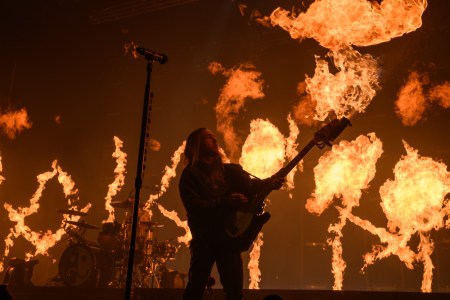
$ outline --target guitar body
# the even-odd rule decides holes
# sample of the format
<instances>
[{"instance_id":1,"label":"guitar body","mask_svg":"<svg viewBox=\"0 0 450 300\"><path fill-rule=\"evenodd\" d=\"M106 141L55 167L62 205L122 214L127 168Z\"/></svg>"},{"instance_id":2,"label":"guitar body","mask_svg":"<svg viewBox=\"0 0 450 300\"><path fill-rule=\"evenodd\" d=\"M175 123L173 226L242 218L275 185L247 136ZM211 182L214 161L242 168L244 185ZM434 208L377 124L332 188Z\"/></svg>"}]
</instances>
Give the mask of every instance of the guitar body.
<instances>
[{"instance_id":1,"label":"guitar body","mask_svg":"<svg viewBox=\"0 0 450 300\"><path fill-rule=\"evenodd\" d=\"M238 243L239 247L242 251L246 251L249 249L261 230L262 230L263 225L270 219L270 215L267 211L261 214L257 214L246 212L238 211L231 215L226 221L225 226L227 233L230 237L235 238Z\"/></svg>"}]
</instances>

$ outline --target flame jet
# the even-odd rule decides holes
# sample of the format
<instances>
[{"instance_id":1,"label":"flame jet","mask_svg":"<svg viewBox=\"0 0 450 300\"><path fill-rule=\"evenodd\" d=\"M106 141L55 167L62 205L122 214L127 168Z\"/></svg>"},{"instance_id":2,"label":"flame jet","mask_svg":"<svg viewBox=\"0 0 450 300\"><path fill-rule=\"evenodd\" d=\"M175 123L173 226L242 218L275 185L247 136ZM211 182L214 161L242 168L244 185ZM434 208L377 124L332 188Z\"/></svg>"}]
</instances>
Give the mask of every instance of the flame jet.
<instances>
[{"instance_id":1,"label":"flame jet","mask_svg":"<svg viewBox=\"0 0 450 300\"><path fill-rule=\"evenodd\" d=\"M314 169L314 174L316 185L315 191L307 201L306 207L309 212L314 214L319 215L332 204L335 197L342 199L342 206L336 206L340 214L338 223L329 226L328 231L334 234L334 238L329 238L328 243L332 248L332 272L334 276L333 290L341 290L343 286L343 277L346 266L342 256L343 250L341 240L343 228L346 224L347 219L353 208L359 206L359 200L362 194L362 190L367 189L376 172L376 163L382 153L382 142L376 137L375 133L369 133L367 136L361 135L351 142L346 141L342 141L337 145L333 145L330 151L326 152L319 160L318 164Z\"/></svg>"},{"instance_id":2,"label":"flame jet","mask_svg":"<svg viewBox=\"0 0 450 300\"><path fill-rule=\"evenodd\" d=\"M78 210L76 203L78 200L78 191L75 187L75 182L72 180L70 175L62 170L55 159L52 164L52 171L45 172L37 176L37 180L39 184L37 189L30 200L30 207L19 207L15 210L11 204L5 202L4 207L8 212L8 216L11 221L16 223L5 239L5 249L3 259L9 255L10 248L14 245L13 239L22 236L35 247L34 253L26 253L26 259L28 260L37 255L48 255L48 250L55 245L63 237L66 232L64 227L64 221L68 220L73 221L77 221L80 217L67 214L63 215L63 219L61 224L61 228L57 229L54 233L49 229L43 233L34 231L25 223L25 218L38 212L40 206L39 201L45 189L46 183L57 175L58 182L62 185L64 194L71 209ZM86 212L90 209L91 204L89 203L79 211ZM0 269L3 269L3 264L0 264Z\"/></svg>"}]
</instances>

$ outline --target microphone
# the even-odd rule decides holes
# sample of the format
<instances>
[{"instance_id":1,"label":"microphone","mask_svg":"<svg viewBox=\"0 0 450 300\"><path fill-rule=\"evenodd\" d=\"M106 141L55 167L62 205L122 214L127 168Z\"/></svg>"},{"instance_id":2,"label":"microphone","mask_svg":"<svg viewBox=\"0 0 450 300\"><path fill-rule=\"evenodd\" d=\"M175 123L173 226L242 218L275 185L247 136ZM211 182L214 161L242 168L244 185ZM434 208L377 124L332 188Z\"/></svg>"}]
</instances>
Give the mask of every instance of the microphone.
<instances>
[{"instance_id":1,"label":"microphone","mask_svg":"<svg viewBox=\"0 0 450 300\"><path fill-rule=\"evenodd\" d=\"M160 64L164 64L168 62L168 58L166 55L154 52L150 50L146 49L142 47L136 47L135 49L138 54L143 55L146 59L159 62Z\"/></svg>"}]
</instances>

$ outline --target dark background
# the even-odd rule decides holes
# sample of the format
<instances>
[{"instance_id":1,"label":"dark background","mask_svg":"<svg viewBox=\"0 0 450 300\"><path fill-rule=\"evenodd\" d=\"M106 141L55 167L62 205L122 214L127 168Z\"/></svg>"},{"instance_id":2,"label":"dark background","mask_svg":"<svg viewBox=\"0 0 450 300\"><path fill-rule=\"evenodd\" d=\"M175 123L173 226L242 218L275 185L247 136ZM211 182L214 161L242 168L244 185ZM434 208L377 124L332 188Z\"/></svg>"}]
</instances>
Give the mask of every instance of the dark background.
<instances>
[{"instance_id":1,"label":"dark background","mask_svg":"<svg viewBox=\"0 0 450 300\"><path fill-rule=\"evenodd\" d=\"M124 52L124 44L132 42L168 56L169 61L166 65L154 64L151 80L153 107L150 116L149 137L162 143L160 151L148 151L142 194L144 201L157 188L166 165L171 165L170 158L189 133L197 127L216 128L214 106L226 79L220 75L212 75L207 69L209 62L216 61L229 68L246 61L252 62L265 80L263 100L249 103L235 125L247 137L251 119L268 118L286 137L289 133L286 117L298 100L297 84L314 73L314 55L324 56L328 51L313 40L296 41L280 28L266 28L252 22L247 14L241 15L236 2L225 0L157 1L53 0L43 1L3 0L0 5L0 110L25 108L33 125L13 139L0 135L0 150L5 180L0 187L0 199L17 207L26 207L37 187L36 175L51 170L52 161L57 159L62 169L70 174L79 192L79 207L93 203L85 221L99 227L108 214L103 207L108 186L114 179L115 158L110 157L115 149L113 137L117 135L124 143L123 150L128 156L125 187L112 201L125 200L133 190L136 171L147 61L141 57L135 58ZM418 66L429 72L431 81L441 83L450 78L449 38L450 24L448 17L450 2L446 0L430 0L423 16L423 25L418 30L382 44L357 49L362 53L369 53L380 59L382 68L381 89L365 112L352 118L352 125L339 138L351 140L364 133L375 132L382 142L384 152L377 164L377 173L353 214L384 228L387 221L380 206L379 187L389 178L393 178L392 168L404 153L402 138L423 155L450 164L449 111L437 106L427 111L425 119L413 126L404 127L394 111L394 102L411 69ZM265 226L260 265L262 276L260 287L264 289L332 289L331 249L322 246L329 236L326 228L337 221L337 211L331 207L319 217L309 214L303 206L314 189L313 168L324 151L315 148L305 157L304 172L296 174L292 200L285 191L273 192L269 208L273 218ZM362 255L380 240L349 222L344 228L342 241L347 268L344 277L344 290L364 290L375 289L420 291L423 269L419 264L412 270L406 269L397 257L392 256L370 266L365 275L358 272L363 264ZM68 206L58 182L54 178L46 186L38 212L26 218L26 224L36 231L59 229L62 215L55 210ZM448 291L450 286L448 228L431 233L437 247L432 257L434 265L433 291ZM36 256L40 263L34 268L33 283L43 285L58 273L58 261L66 246L64 241L49 250L49 256ZM176 177L159 201L166 209L177 211L182 221L186 218L178 194ZM250 8L268 16L278 5L289 10L292 6L303 7L296 1L265 1L245 1ZM157 232L159 240L175 238L185 233L172 222L154 210L154 220L166 225ZM180 272L187 272L189 260L188 250L183 244L169 267ZM34 248L19 236L5 261L5 268L10 257L22 258ZM13 225L2 205L0 209L0 241L6 236ZM315 129L300 125L299 146L303 146L309 141ZM96 241L98 231L88 229L87 238ZM118 222L124 220L123 210L116 209ZM61 116L61 124L55 122L55 116ZM305 1L303 9L313 1ZM2 256L5 246L0 242ZM223 144L222 136L218 135L219 142Z\"/></svg>"}]
</instances>

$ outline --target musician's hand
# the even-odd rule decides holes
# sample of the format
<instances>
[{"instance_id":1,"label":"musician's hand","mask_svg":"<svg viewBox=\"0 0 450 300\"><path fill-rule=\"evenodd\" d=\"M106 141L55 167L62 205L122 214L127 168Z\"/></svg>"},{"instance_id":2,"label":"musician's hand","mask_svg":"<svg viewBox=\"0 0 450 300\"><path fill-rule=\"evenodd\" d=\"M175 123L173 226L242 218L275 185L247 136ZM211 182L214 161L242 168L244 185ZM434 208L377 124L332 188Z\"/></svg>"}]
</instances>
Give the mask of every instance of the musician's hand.
<instances>
[{"instance_id":1,"label":"musician's hand","mask_svg":"<svg viewBox=\"0 0 450 300\"><path fill-rule=\"evenodd\" d=\"M248 203L248 198L244 195L240 193L232 193L227 199L227 203L229 207L233 209L240 210L245 209L245 208Z\"/></svg>"},{"instance_id":2,"label":"musician's hand","mask_svg":"<svg viewBox=\"0 0 450 300\"><path fill-rule=\"evenodd\" d=\"M276 174L269 178L270 182L269 183L271 187L273 190L277 190L281 188L285 182L286 181L285 177L283 177L277 176Z\"/></svg>"}]
</instances>

